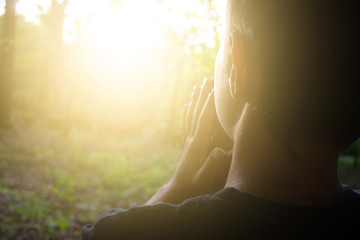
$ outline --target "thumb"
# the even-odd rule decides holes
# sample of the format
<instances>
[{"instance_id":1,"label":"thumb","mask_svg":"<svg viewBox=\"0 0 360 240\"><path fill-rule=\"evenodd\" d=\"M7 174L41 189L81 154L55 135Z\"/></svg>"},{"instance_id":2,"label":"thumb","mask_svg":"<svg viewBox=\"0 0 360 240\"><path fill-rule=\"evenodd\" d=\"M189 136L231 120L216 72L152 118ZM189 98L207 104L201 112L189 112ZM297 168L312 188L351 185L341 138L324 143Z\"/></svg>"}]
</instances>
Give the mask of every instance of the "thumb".
<instances>
[{"instance_id":1,"label":"thumb","mask_svg":"<svg viewBox=\"0 0 360 240\"><path fill-rule=\"evenodd\" d=\"M214 148L211 152L203 165L197 174L196 179L204 183L208 187L210 192L215 192L220 189L224 186L226 182L229 169L231 160L222 148Z\"/></svg>"}]
</instances>

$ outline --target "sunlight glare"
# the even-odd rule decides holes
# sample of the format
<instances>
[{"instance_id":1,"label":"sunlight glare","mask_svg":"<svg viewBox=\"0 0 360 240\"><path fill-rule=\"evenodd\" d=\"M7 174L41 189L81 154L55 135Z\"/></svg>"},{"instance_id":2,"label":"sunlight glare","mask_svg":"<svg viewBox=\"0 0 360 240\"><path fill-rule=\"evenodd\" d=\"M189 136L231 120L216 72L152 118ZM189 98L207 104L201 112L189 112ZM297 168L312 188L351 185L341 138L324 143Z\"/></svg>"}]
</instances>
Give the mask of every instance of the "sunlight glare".
<instances>
[{"instance_id":1,"label":"sunlight glare","mask_svg":"<svg viewBox=\"0 0 360 240\"><path fill-rule=\"evenodd\" d=\"M25 21L30 22L34 22L32 23L39 24L40 22L39 15L44 13L48 11L51 5L51 2L46 0L28 0L26 1L19 1L16 6L16 9L17 13L24 15L25 19Z\"/></svg>"},{"instance_id":2,"label":"sunlight glare","mask_svg":"<svg viewBox=\"0 0 360 240\"><path fill-rule=\"evenodd\" d=\"M0 16L4 14L5 12L5 4L6 6L5 0L0 0Z\"/></svg>"},{"instance_id":3,"label":"sunlight glare","mask_svg":"<svg viewBox=\"0 0 360 240\"><path fill-rule=\"evenodd\" d=\"M140 9L132 6L128 6L124 8L115 9L108 6L92 15L89 24L90 36L96 46L107 52L112 52L130 55L136 55L145 49L158 46L162 41L162 31L160 27L156 25L152 17L158 8L153 4L146 4L149 5L145 8ZM146 11L141 10L146 9Z\"/></svg>"},{"instance_id":4,"label":"sunlight glare","mask_svg":"<svg viewBox=\"0 0 360 240\"><path fill-rule=\"evenodd\" d=\"M56 71L60 80L56 90L65 99L62 104L71 106L74 116L82 117L114 119L111 113L125 111L134 112L134 119L139 118L132 109L140 108L146 103L153 101L157 103L159 96L163 99L171 99L173 84L177 79L176 75L181 69L180 64L184 65L194 58L189 57L193 53L200 53L206 48L211 48L215 47L217 23L210 20L218 15L217 11L209 7L208 3L200 0L123 0L117 8L108 0L68 0L64 10L62 39L64 44L61 48L63 65L59 64ZM52 23L47 20L56 16L52 10L51 4L52 0L19 0L16 11L24 17L26 21L37 23L51 34ZM224 0L213 0L213 5L224 5Z\"/></svg>"}]
</instances>

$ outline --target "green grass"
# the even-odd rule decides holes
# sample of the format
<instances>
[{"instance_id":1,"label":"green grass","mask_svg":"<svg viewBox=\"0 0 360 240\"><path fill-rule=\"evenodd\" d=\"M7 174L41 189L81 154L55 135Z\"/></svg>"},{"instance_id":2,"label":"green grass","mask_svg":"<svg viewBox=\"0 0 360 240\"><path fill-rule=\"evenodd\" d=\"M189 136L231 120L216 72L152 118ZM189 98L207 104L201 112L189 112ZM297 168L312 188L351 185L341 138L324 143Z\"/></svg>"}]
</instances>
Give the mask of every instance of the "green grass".
<instances>
[{"instance_id":1,"label":"green grass","mask_svg":"<svg viewBox=\"0 0 360 240\"><path fill-rule=\"evenodd\" d=\"M0 239L63 239L66 235L67 239L79 239L81 226L94 221L101 213L110 208L119 207L128 207L132 202L144 203L152 196L159 187L170 179L175 168L181 152L181 147L167 144L159 138L149 133L128 137L111 135L107 136L100 136L95 133L80 131L74 128L66 133L59 131L34 127L24 130L14 130L3 133L0 145L0 223Z\"/></svg>"}]
</instances>

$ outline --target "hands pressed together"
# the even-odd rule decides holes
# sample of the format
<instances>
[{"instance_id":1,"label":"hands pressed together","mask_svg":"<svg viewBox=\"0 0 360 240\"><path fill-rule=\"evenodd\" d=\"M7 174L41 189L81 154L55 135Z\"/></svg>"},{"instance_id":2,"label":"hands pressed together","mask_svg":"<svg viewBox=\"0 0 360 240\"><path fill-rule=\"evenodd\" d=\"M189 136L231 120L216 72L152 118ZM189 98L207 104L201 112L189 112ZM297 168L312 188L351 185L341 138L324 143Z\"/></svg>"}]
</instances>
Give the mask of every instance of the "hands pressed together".
<instances>
[{"instance_id":1,"label":"hands pressed together","mask_svg":"<svg viewBox=\"0 0 360 240\"><path fill-rule=\"evenodd\" d=\"M218 119L215 109L213 88L215 82L211 79L205 79L202 86L194 85L190 103L185 105L183 129L184 141L184 150L174 175L170 182L161 187L157 193L148 201L147 205L155 204L160 201L171 203L180 203L186 199L204 194L212 194L224 187L230 166L232 154L232 142L223 129Z\"/></svg>"}]
</instances>

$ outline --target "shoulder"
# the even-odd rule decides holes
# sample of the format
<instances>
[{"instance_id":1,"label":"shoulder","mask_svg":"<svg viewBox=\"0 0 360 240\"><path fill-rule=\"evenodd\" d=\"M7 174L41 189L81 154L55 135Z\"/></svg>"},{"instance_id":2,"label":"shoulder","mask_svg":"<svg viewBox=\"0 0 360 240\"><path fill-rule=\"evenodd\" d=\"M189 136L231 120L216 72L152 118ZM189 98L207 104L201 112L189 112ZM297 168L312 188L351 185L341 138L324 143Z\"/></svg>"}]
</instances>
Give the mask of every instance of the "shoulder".
<instances>
[{"instance_id":1,"label":"shoulder","mask_svg":"<svg viewBox=\"0 0 360 240\"><path fill-rule=\"evenodd\" d=\"M353 190L356 195L360 198L360 189L355 189Z\"/></svg>"},{"instance_id":2,"label":"shoulder","mask_svg":"<svg viewBox=\"0 0 360 240\"><path fill-rule=\"evenodd\" d=\"M179 234L186 228L192 226L194 222L199 221L199 218L203 217L205 212L209 212L212 207L214 199L213 196L205 195L186 200L182 203L177 205L160 202L158 204L149 206L133 206L127 209L113 209L106 212L92 224L85 225L82 230L83 239L146 239L146 235L149 239L156 238L162 238L168 235L174 235Z\"/></svg>"},{"instance_id":3,"label":"shoulder","mask_svg":"<svg viewBox=\"0 0 360 240\"><path fill-rule=\"evenodd\" d=\"M201 239L218 236L222 239L232 236L250 238L259 238L270 235L280 237L285 236L293 239L302 236L331 236L336 239L340 239L345 236L353 234L360 222L360 196L359 191L347 188L341 199L332 205L317 207L287 205L256 197L230 188L224 189L213 195L205 195L189 199L178 205L162 203L150 206L134 206L127 209L114 209L106 212L92 224L84 226L82 230L83 239ZM292 235L296 232L296 236Z\"/></svg>"}]
</instances>

